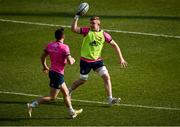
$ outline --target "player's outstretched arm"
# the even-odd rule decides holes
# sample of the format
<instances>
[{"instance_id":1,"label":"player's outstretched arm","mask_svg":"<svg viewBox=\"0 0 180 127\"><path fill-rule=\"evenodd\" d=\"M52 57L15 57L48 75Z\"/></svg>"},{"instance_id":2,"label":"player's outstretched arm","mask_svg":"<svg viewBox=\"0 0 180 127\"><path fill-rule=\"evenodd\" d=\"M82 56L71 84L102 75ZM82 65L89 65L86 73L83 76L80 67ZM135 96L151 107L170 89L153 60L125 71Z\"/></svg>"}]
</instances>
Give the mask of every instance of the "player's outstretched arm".
<instances>
[{"instance_id":1,"label":"player's outstretched arm","mask_svg":"<svg viewBox=\"0 0 180 127\"><path fill-rule=\"evenodd\" d=\"M89 9L89 4L86 2L82 3L79 5L79 6L76 14L71 25L71 30L76 33L80 33L80 27L78 27L77 23L80 16L82 16L86 14Z\"/></svg>"},{"instance_id":2,"label":"player's outstretched arm","mask_svg":"<svg viewBox=\"0 0 180 127\"><path fill-rule=\"evenodd\" d=\"M115 50L118 55L118 56L120 60L121 67L123 68L127 67L127 63L124 59L122 55L121 49L120 48L117 43L113 40L110 42L110 44Z\"/></svg>"},{"instance_id":3,"label":"player's outstretched arm","mask_svg":"<svg viewBox=\"0 0 180 127\"><path fill-rule=\"evenodd\" d=\"M78 23L79 15L75 15L75 16L72 22L71 26L71 30L76 33L80 33L80 26L79 28Z\"/></svg>"}]
</instances>

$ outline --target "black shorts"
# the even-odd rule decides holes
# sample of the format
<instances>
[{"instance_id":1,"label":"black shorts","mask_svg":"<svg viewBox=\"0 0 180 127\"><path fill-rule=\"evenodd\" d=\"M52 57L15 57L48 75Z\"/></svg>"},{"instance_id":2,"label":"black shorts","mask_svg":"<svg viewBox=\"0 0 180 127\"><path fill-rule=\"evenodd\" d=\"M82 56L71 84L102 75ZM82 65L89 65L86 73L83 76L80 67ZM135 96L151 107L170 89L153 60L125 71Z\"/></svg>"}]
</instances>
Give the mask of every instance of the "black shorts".
<instances>
[{"instance_id":1,"label":"black shorts","mask_svg":"<svg viewBox=\"0 0 180 127\"><path fill-rule=\"evenodd\" d=\"M103 66L104 66L103 60L98 61L94 62L87 62L83 60L80 60L80 74L84 75L88 74L91 70L92 69L95 71L97 69Z\"/></svg>"},{"instance_id":2,"label":"black shorts","mask_svg":"<svg viewBox=\"0 0 180 127\"><path fill-rule=\"evenodd\" d=\"M61 74L54 71L49 71L49 75L50 81L49 86L56 89L60 89L61 86L64 82L64 75Z\"/></svg>"}]
</instances>

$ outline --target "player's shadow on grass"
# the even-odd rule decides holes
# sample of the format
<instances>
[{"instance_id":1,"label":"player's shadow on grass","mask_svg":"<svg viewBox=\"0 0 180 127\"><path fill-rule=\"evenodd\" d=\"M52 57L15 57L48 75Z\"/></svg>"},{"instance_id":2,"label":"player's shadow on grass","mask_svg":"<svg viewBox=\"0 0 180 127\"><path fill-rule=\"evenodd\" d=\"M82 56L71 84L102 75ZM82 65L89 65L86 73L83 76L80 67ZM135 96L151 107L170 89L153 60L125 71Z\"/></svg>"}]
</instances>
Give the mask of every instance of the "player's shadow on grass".
<instances>
[{"instance_id":1,"label":"player's shadow on grass","mask_svg":"<svg viewBox=\"0 0 180 127\"><path fill-rule=\"evenodd\" d=\"M99 104L89 103L81 102L77 103L77 102L72 104L76 107L82 108L85 107L92 108L96 107L97 108L109 108L113 106L109 106L111 105L105 103L103 104Z\"/></svg>"},{"instance_id":2,"label":"player's shadow on grass","mask_svg":"<svg viewBox=\"0 0 180 127\"><path fill-rule=\"evenodd\" d=\"M6 117L5 115L3 119L3 116L0 116L0 121L16 121L31 120L54 120L58 119L56 120L62 119L67 120L72 118L69 117L64 115L54 116L53 115L49 116L34 116L30 118L27 114L27 116L28 117L24 116L20 117L18 116L14 118L12 117ZM26 114L28 113L26 112L27 108L27 102L21 101L0 101L0 105L4 104L13 105L17 104L23 106L23 109L22 109L25 113ZM56 108L63 107L65 107L64 103L60 101L54 101L56 102L51 102L43 104L43 105L50 106L54 106L52 107L56 106ZM10 110L9 106L7 109L6 107L6 110Z\"/></svg>"},{"instance_id":3,"label":"player's shadow on grass","mask_svg":"<svg viewBox=\"0 0 180 127\"><path fill-rule=\"evenodd\" d=\"M111 106L105 102L103 103L104 102L97 104L91 103L81 102L77 102L72 100L72 105L76 107L81 107L79 108L84 107L90 107L105 108L110 108ZM17 100L2 101L0 99L0 104L18 104L22 105L27 106L28 101L15 101ZM57 106L65 106L65 105L63 101L64 100L58 100L60 99L53 101L45 103L42 105Z\"/></svg>"},{"instance_id":4,"label":"player's shadow on grass","mask_svg":"<svg viewBox=\"0 0 180 127\"><path fill-rule=\"evenodd\" d=\"M21 104L27 106L25 105L29 102L21 101L0 101L0 104ZM53 102L49 102L42 105L47 105L60 106L64 106L64 103L60 101L51 101Z\"/></svg>"},{"instance_id":5,"label":"player's shadow on grass","mask_svg":"<svg viewBox=\"0 0 180 127\"><path fill-rule=\"evenodd\" d=\"M91 107L104 108L108 108L112 107L108 104L107 105L104 101L104 105L103 103L101 104L88 103L82 102L76 102L72 101L72 105L79 108L84 107ZM27 106L27 103L29 102L23 101L17 101L11 100L13 101L0 101L0 104L17 104ZM56 101L49 102L42 104L45 105L54 106L58 106L59 107L60 106L64 107L65 105L63 101L58 100Z\"/></svg>"},{"instance_id":6,"label":"player's shadow on grass","mask_svg":"<svg viewBox=\"0 0 180 127\"><path fill-rule=\"evenodd\" d=\"M66 117L67 116L61 116L55 117L51 116L47 117L43 116L39 117L34 116L36 117L32 116L34 117L28 118L30 117L23 117L9 118L5 117L7 118L0 118L0 121L18 121L31 120L38 120L36 121L43 120L53 120L66 119L71 119Z\"/></svg>"},{"instance_id":7,"label":"player's shadow on grass","mask_svg":"<svg viewBox=\"0 0 180 127\"><path fill-rule=\"evenodd\" d=\"M119 19L117 18L122 19L149 19L166 20L180 20L180 16L166 15L168 16L164 15L158 15L160 16L151 15L99 15L97 14L96 16L98 16L103 19ZM45 17L60 17L71 18L75 15L74 13L62 12L41 12L37 13L33 12L0 12L0 16L28 16ZM82 16L82 18L86 17L90 17L95 15L90 14L89 14L85 16Z\"/></svg>"}]
</instances>

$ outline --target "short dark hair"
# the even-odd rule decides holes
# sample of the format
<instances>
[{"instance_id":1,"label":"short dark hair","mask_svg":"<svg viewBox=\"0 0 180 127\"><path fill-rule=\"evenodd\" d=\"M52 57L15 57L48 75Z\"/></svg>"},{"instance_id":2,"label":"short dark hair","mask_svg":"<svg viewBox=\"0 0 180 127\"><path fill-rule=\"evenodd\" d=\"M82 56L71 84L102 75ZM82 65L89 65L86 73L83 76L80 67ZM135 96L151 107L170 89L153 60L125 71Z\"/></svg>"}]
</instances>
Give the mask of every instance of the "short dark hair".
<instances>
[{"instance_id":1,"label":"short dark hair","mask_svg":"<svg viewBox=\"0 0 180 127\"><path fill-rule=\"evenodd\" d=\"M64 28L59 28L61 29L57 29L55 32L55 38L58 40L62 38L64 34Z\"/></svg>"}]
</instances>

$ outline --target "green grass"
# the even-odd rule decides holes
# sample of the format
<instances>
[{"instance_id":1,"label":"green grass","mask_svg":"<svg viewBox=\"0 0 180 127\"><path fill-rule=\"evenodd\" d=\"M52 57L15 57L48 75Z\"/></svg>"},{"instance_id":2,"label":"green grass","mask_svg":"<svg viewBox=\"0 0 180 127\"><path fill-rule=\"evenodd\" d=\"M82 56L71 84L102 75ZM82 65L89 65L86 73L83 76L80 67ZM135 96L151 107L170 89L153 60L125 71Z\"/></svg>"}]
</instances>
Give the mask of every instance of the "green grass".
<instances>
[{"instance_id":1,"label":"green grass","mask_svg":"<svg viewBox=\"0 0 180 127\"><path fill-rule=\"evenodd\" d=\"M122 104L142 105L156 107L165 107L180 108L180 81L179 77L180 73L180 39L140 35L117 33L110 32L113 38L120 46L124 56L128 64L128 68L121 69L116 55L113 49L106 43L104 47L103 54L104 61L111 75L113 91L113 96L118 96L122 98ZM76 119L72 120L67 118L67 111L61 99L55 102L43 105L34 110L32 119L28 118L25 104L30 101L36 99L35 97L5 94L0 93L0 126L6 125L31 126L35 125L82 126L96 126L105 125L109 126L124 125L130 126L138 125L153 126L157 125L164 126L169 126L180 125L180 111L174 110L167 110L140 108L121 106L114 106L110 108L106 105L102 104L86 103L73 101L74 108L83 108L85 112ZM54 39L54 32L57 27L42 26L25 24L20 24L0 21L0 83L0 91L5 91L41 95L48 95L48 77L42 73L42 69L40 61L40 57L42 50L46 44ZM102 4L98 4L93 0L88 0L90 7L88 14L80 19L79 25L88 25L88 18L93 15L97 15L101 17L102 21L102 28L106 29L110 29L151 33L174 35L180 36L180 10L179 6L180 2L177 0L166 1L168 0L119 0L107 1L97 0ZM18 20L56 24L66 25L70 25L76 8L81 2L80 0L76 1L70 0L65 1L59 0L31 0L27 1L23 0L0 0L0 19ZM94 101L106 102L106 97L102 81L97 74L91 72L87 83L74 92L73 97L75 99ZM82 37L71 32L69 28L66 28L66 38L65 42L70 46L72 56L74 56L77 62L72 66L67 65L65 73L65 79L68 86L79 77L79 57ZM63 97L60 93L59 97Z\"/></svg>"}]
</instances>

